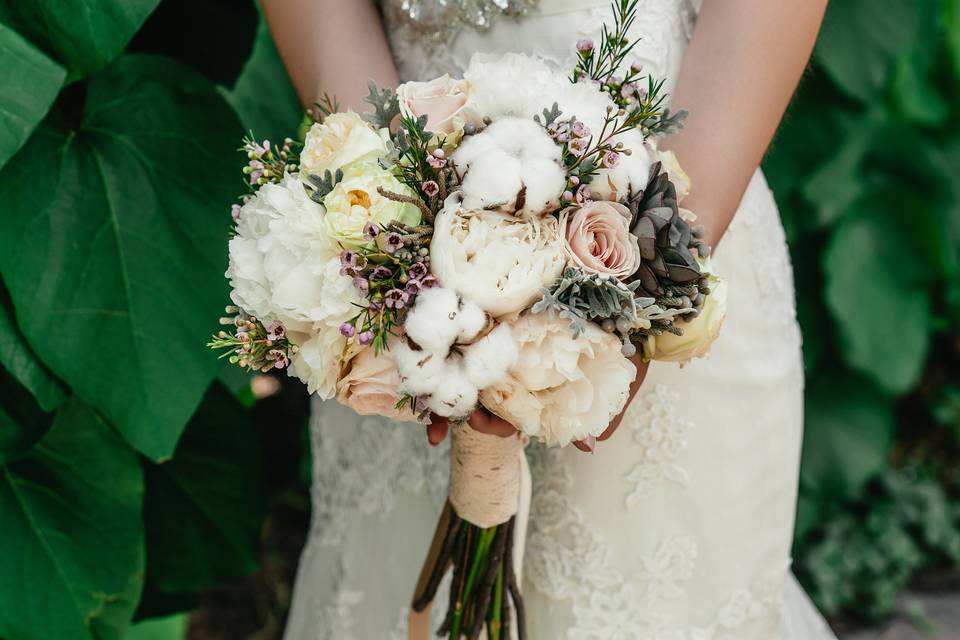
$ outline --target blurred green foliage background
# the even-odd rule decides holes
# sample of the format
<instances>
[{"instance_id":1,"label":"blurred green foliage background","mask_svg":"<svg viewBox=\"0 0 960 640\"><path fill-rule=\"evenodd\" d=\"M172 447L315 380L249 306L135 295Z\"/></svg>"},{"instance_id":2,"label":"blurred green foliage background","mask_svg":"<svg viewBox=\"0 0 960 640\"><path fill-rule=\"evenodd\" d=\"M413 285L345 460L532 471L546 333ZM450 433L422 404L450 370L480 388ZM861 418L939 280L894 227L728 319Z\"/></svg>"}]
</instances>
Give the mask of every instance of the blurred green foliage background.
<instances>
[{"instance_id":1,"label":"blurred green foliage background","mask_svg":"<svg viewBox=\"0 0 960 640\"><path fill-rule=\"evenodd\" d=\"M230 204L242 189L236 148L245 130L277 140L297 126L301 112L254 4L231 0L0 0L0 639L133 639L196 638L279 637L309 513L305 391L292 383L257 403L246 378L224 368L203 347L227 296L224 269ZM807 376L807 418L795 554L797 573L823 611L835 617L871 621L890 615L897 594L908 586L947 585L960 565L960 75L960 0L833 0L807 77L764 164L784 217L794 261ZM198 608L188 623L181 612Z\"/></svg>"}]
</instances>

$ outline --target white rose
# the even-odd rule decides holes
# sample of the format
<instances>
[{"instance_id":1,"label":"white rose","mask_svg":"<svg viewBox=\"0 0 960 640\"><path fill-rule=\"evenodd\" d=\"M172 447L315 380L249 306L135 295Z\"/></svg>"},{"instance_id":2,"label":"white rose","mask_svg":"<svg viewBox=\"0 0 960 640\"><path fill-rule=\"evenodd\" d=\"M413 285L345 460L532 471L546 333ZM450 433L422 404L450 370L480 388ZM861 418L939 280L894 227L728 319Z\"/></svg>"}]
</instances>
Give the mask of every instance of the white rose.
<instances>
[{"instance_id":1,"label":"white rose","mask_svg":"<svg viewBox=\"0 0 960 640\"><path fill-rule=\"evenodd\" d=\"M566 176L561 160L561 148L549 136L543 127L528 119L505 117L495 122L478 134L468 137L450 158L464 176L461 186L464 207L471 209L498 209L505 212L528 217L556 210L566 183Z\"/></svg>"},{"instance_id":2,"label":"white rose","mask_svg":"<svg viewBox=\"0 0 960 640\"><path fill-rule=\"evenodd\" d=\"M538 437L549 446L564 446L572 441L600 435L623 409L628 399L630 385L636 374L635 365L621 354L621 342L615 337L590 323L578 338L574 338L567 321L550 314L527 314L511 325L513 336L519 345L518 358L508 372L507 379L484 390L479 399L487 409L513 424L532 437Z\"/></svg>"},{"instance_id":3,"label":"white rose","mask_svg":"<svg viewBox=\"0 0 960 640\"><path fill-rule=\"evenodd\" d=\"M300 156L300 174L303 180L309 184L308 177L312 175L323 177L327 170L334 174L337 169L346 169L355 163L374 161L386 154L388 150L389 133L386 129L376 130L355 113L349 111L344 113L333 113L326 117L322 123L315 123L308 130Z\"/></svg>"},{"instance_id":4,"label":"white rose","mask_svg":"<svg viewBox=\"0 0 960 640\"><path fill-rule=\"evenodd\" d=\"M666 172L670 181L673 183L676 191L678 202L683 200L690 192L691 186L691 180L682 168L673 151L656 151L657 158L662 164L662 170Z\"/></svg>"},{"instance_id":5,"label":"white rose","mask_svg":"<svg viewBox=\"0 0 960 640\"><path fill-rule=\"evenodd\" d=\"M326 227L331 238L349 248L353 248L368 244L363 231L368 222L379 225L395 221L409 225L418 225L421 219L420 209L414 205L390 200L379 193L378 188L403 195L412 196L413 192L392 174L375 163L355 164L347 170L344 177L323 200L326 211Z\"/></svg>"},{"instance_id":6,"label":"white rose","mask_svg":"<svg viewBox=\"0 0 960 640\"><path fill-rule=\"evenodd\" d=\"M726 281L712 274L709 279L711 292L706 298L699 314L688 321L678 318L675 325L683 330L683 335L679 336L666 332L654 338L653 360L685 363L695 358L702 357L708 353L713 343L719 335L726 314L728 289Z\"/></svg>"},{"instance_id":7,"label":"white rose","mask_svg":"<svg viewBox=\"0 0 960 640\"><path fill-rule=\"evenodd\" d=\"M462 136L464 126L469 123L476 125L481 122L472 109L473 90L471 83L465 80L456 80L446 75L427 82L407 82L400 85L396 91L401 114L416 118L427 115L427 129L446 138L447 142L456 144Z\"/></svg>"},{"instance_id":8,"label":"white rose","mask_svg":"<svg viewBox=\"0 0 960 640\"><path fill-rule=\"evenodd\" d=\"M432 271L444 286L452 289L465 298L474 302L495 318L522 311L536 300L541 289L550 287L560 275L565 263L563 243L556 218L552 216L521 221L509 215L494 211L466 210L459 206L455 195L450 197L437 217L430 252Z\"/></svg>"}]
</instances>

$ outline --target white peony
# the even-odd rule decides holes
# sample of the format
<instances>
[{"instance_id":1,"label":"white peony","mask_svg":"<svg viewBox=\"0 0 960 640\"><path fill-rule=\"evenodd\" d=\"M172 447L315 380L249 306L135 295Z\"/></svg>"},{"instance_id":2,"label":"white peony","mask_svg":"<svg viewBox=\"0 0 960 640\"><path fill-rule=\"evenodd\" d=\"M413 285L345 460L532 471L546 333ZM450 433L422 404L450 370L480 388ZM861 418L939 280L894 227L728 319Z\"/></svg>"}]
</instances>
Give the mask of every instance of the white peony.
<instances>
[{"instance_id":1,"label":"white peony","mask_svg":"<svg viewBox=\"0 0 960 640\"><path fill-rule=\"evenodd\" d=\"M652 163L651 150L645 142L640 130L630 130L614 138L613 143L622 142L625 148L631 151L630 155L621 154L619 162L613 168L601 168L589 184L593 199L621 201L645 189L648 183Z\"/></svg>"},{"instance_id":2,"label":"white peony","mask_svg":"<svg viewBox=\"0 0 960 640\"><path fill-rule=\"evenodd\" d=\"M452 160L464 177L461 187L463 206L469 209L498 209L505 212L528 217L556 210L566 183L566 176L561 160L561 148L548 135L543 127L528 119L505 117L495 122L478 134L468 137L452 156Z\"/></svg>"},{"instance_id":3,"label":"white peony","mask_svg":"<svg viewBox=\"0 0 960 640\"><path fill-rule=\"evenodd\" d=\"M300 157L300 175L305 182L311 174L323 177L326 171L333 173L338 169L346 169L354 163L374 161L387 153L388 149L389 132L385 129L377 130L355 113L350 111L342 113L333 113L326 117L322 123L316 123L311 126L306 135Z\"/></svg>"},{"instance_id":4,"label":"white peony","mask_svg":"<svg viewBox=\"0 0 960 640\"><path fill-rule=\"evenodd\" d=\"M265 184L240 210L235 237L229 241L229 265L226 275L232 287L231 298L235 304L265 322L275 320L283 322L292 341L302 347L291 363L290 373L305 380L311 389L326 398L333 396L340 355L345 343L338 327L354 315L360 298L349 277L340 274L339 247L328 238L323 208L308 197L297 176L289 175L279 184Z\"/></svg>"},{"instance_id":5,"label":"white peony","mask_svg":"<svg viewBox=\"0 0 960 640\"><path fill-rule=\"evenodd\" d=\"M556 102L563 114L564 119L575 116L594 131L601 131L607 107L614 105L608 95L600 91L593 85L585 82L571 83L565 70L556 69L540 58L516 53L501 54L474 54L463 77L472 83L474 91L474 108L479 114L496 120L505 116L514 116L531 119Z\"/></svg>"},{"instance_id":6,"label":"white peony","mask_svg":"<svg viewBox=\"0 0 960 640\"><path fill-rule=\"evenodd\" d=\"M347 340L337 330L320 324L307 340L300 342L288 369L288 374L296 377L306 384L309 393L318 395L323 399L330 399L336 395L339 375ZM296 337L291 340L297 342Z\"/></svg>"},{"instance_id":7,"label":"white peony","mask_svg":"<svg viewBox=\"0 0 960 640\"><path fill-rule=\"evenodd\" d=\"M467 210L460 206L454 193L437 216L430 252L431 269L444 286L452 289L465 298L474 302L495 318L522 311L536 300L542 288L549 288L561 274L566 261L557 219L552 216L521 221L507 214L493 211Z\"/></svg>"},{"instance_id":8,"label":"white peony","mask_svg":"<svg viewBox=\"0 0 960 640\"><path fill-rule=\"evenodd\" d=\"M590 323L578 338L574 338L567 321L550 314L527 314L511 325L513 336L519 346L518 357L504 381L489 387L481 393L480 399L483 406L532 437L537 437L549 446L564 446L570 442L601 434L626 405L630 386L636 375L635 365L621 354L621 342L615 337Z\"/></svg>"}]
</instances>

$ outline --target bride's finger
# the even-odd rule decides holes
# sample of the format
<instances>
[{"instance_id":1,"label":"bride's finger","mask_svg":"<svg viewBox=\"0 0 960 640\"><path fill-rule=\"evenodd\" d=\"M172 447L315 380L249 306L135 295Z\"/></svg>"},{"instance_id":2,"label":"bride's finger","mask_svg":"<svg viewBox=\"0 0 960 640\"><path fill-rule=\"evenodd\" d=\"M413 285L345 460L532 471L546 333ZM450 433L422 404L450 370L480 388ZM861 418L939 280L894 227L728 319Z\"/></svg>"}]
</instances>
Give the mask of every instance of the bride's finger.
<instances>
[{"instance_id":1,"label":"bride's finger","mask_svg":"<svg viewBox=\"0 0 960 640\"><path fill-rule=\"evenodd\" d=\"M442 442L446 436L449 429L449 423L447 418L431 414L430 421L426 428L427 437L430 444L435 446Z\"/></svg>"},{"instance_id":2,"label":"bride's finger","mask_svg":"<svg viewBox=\"0 0 960 640\"><path fill-rule=\"evenodd\" d=\"M483 409L477 409L471 415L468 422L473 429L483 433L505 437L517 434L517 429L513 425L499 417L490 413Z\"/></svg>"}]
</instances>

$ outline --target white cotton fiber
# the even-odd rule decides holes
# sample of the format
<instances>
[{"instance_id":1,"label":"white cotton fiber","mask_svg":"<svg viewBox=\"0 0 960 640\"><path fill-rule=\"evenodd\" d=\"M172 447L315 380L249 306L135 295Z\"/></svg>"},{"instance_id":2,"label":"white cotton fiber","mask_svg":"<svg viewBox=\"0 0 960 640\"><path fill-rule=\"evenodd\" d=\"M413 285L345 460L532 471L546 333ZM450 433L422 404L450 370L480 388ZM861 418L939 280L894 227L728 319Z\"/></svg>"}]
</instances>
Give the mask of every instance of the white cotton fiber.
<instances>
[{"instance_id":1,"label":"white cotton fiber","mask_svg":"<svg viewBox=\"0 0 960 640\"><path fill-rule=\"evenodd\" d=\"M427 351L447 352L461 331L458 317L460 310L460 299L455 291L439 287L422 290L418 295L415 304L408 314L404 326L404 330L407 336Z\"/></svg>"},{"instance_id":2,"label":"white cotton fiber","mask_svg":"<svg viewBox=\"0 0 960 640\"><path fill-rule=\"evenodd\" d=\"M518 355L518 345L508 324L501 323L487 335L466 349L464 356L464 366L467 377L477 388L483 389L503 380L509 368L516 363Z\"/></svg>"},{"instance_id":3,"label":"white cotton fiber","mask_svg":"<svg viewBox=\"0 0 960 640\"><path fill-rule=\"evenodd\" d=\"M523 217L533 216L559 208L559 198L563 191L566 179L561 163L561 148L549 136L543 128L531 119L511 117L505 117L494 122L481 132L468 138L452 155L452 161L465 174L461 188L464 208L474 210L493 209Z\"/></svg>"},{"instance_id":4,"label":"white cotton fiber","mask_svg":"<svg viewBox=\"0 0 960 640\"><path fill-rule=\"evenodd\" d=\"M458 318L460 329L457 340L462 343L472 341L487 324L487 314L477 305L471 302L464 300L461 304L460 312Z\"/></svg>"},{"instance_id":5,"label":"white cotton fiber","mask_svg":"<svg viewBox=\"0 0 960 640\"><path fill-rule=\"evenodd\" d=\"M461 188L463 196L463 207L470 209L508 209L513 210L517 196L523 186L522 177L522 166L519 160L498 149L495 149L479 157L469 164Z\"/></svg>"},{"instance_id":6,"label":"white cotton fiber","mask_svg":"<svg viewBox=\"0 0 960 640\"><path fill-rule=\"evenodd\" d=\"M444 382L435 390L427 401L429 409L438 415L446 417L460 418L468 416L476 406L478 397L478 390L467 377L461 365L459 363L446 366Z\"/></svg>"},{"instance_id":7,"label":"white cotton fiber","mask_svg":"<svg viewBox=\"0 0 960 640\"><path fill-rule=\"evenodd\" d=\"M391 348L390 352L396 363L398 372L400 376L402 389L406 392L416 395L424 395L432 393L435 389L443 383L446 369L445 360L446 354L434 351L420 350L414 350L404 341L397 341Z\"/></svg>"}]
</instances>

